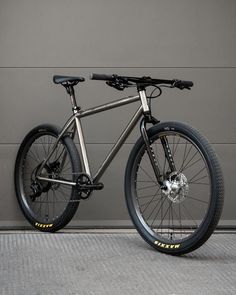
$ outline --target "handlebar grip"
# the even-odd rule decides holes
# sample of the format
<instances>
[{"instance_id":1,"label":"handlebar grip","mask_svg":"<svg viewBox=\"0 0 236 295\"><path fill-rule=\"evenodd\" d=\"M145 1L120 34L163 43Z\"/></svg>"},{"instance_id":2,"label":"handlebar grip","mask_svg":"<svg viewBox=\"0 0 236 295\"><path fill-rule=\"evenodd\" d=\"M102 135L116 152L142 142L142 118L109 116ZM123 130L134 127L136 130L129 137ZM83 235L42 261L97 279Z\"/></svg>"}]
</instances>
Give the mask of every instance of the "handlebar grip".
<instances>
[{"instance_id":1,"label":"handlebar grip","mask_svg":"<svg viewBox=\"0 0 236 295\"><path fill-rule=\"evenodd\" d=\"M186 89L184 88L189 89L194 85L192 81L177 80L174 84L174 87L176 87L180 89Z\"/></svg>"},{"instance_id":2,"label":"handlebar grip","mask_svg":"<svg viewBox=\"0 0 236 295\"><path fill-rule=\"evenodd\" d=\"M186 89L187 88L193 87L193 85L194 85L192 81L182 81L182 83Z\"/></svg>"},{"instance_id":3,"label":"handlebar grip","mask_svg":"<svg viewBox=\"0 0 236 295\"><path fill-rule=\"evenodd\" d=\"M93 80L98 80L109 81L113 81L114 79L114 75L98 74L93 73L90 75L90 79Z\"/></svg>"}]
</instances>

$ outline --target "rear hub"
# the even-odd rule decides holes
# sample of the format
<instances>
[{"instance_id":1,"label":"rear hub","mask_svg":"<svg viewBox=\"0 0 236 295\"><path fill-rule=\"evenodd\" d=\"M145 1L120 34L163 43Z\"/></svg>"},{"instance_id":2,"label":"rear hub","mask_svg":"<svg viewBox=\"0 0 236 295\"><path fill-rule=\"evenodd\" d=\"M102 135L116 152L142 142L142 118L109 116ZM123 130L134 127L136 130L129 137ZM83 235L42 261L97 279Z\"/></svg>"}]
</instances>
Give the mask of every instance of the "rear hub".
<instances>
[{"instance_id":1,"label":"rear hub","mask_svg":"<svg viewBox=\"0 0 236 295\"><path fill-rule=\"evenodd\" d=\"M41 167L42 163L39 164L33 171L31 175L31 185L30 187L32 191L32 195L30 196L33 201L43 193L47 192L51 189L56 190L60 185L61 184L56 184L49 182L45 181L41 181L37 179L37 175L39 175L39 171L41 170L40 175L41 176L46 178L57 179L60 173L60 163L58 162L54 162L49 164L45 164L42 170L41 169Z\"/></svg>"}]
</instances>

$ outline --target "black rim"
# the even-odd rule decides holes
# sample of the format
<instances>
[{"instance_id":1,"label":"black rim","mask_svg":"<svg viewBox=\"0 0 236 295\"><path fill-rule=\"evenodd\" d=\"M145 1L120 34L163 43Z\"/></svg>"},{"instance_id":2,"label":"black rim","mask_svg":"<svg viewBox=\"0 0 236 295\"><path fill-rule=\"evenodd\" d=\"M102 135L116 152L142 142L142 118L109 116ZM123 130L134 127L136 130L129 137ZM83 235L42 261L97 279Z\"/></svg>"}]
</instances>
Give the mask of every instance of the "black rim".
<instances>
[{"instance_id":1,"label":"black rim","mask_svg":"<svg viewBox=\"0 0 236 295\"><path fill-rule=\"evenodd\" d=\"M165 131L151 138L152 147L164 178L172 179L183 183L187 180L186 184L178 190L178 193L166 195L161 188L156 179L144 146L139 152L136 158L132 173L132 183L131 187L132 193L132 199L137 217L147 232L152 235L154 239L158 239L164 242L173 243L183 242L193 236L201 227L208 214L211 198L211 179L207 163L202 153L195 143L186 136L177 132ZM162 136L166 137L168 141L176 167L176 172L171 174L160 140ZM176 175L180 175L178 180Z\"/></svg>"}]
</instances>

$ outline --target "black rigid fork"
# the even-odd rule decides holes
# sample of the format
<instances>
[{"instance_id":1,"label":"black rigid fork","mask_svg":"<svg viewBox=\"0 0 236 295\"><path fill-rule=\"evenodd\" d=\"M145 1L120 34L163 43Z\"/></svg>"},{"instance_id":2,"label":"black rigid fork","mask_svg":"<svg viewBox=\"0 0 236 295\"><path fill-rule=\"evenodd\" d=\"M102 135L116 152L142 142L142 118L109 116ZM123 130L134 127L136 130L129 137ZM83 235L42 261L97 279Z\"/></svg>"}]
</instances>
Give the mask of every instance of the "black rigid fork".
<instances>
[{"instance_id":1,"label":"black rigid fork","mask_svg":"<svg viewBox=\"0 0 236 295\"><path fill-rule=\"evenodd\" d=\"M160 168L151 144L152 144L147 134L146 123L150 123L154 125L159 123L159 121L155 118L150 115L148 116L145 115L141 121L140 124L140 130L146 147L147 153L149 158L157 180L160 186L163 186L164 179L164 175L162 175ZM172 172L176 171L176 170L172 154L169 145L168 141L165 135L160 138L162 144L165 155L166 158L170 168L171 173Z\"/></svg>"}]
</instances>

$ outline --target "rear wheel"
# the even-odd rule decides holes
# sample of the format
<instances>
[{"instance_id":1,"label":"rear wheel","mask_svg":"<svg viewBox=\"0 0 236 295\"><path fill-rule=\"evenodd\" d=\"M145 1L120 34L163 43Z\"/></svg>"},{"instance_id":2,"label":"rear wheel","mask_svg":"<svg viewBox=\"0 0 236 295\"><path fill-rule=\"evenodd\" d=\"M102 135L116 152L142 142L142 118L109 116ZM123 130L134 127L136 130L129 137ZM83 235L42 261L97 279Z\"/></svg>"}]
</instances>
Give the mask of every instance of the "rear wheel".
<instances>
[{"instance_id":1,"label":"rear wheel","mask_svg":"<svg viewBox=\"0 0 236 295\"><path fill-rule=\"evenodd\" d=\"M36 228L42 231L47 231L54 232L64 227L71 219L77 210L79 203L78 194L75 187L46 181L39 181L36 176L40 168L43 161L51 151L54 144L58 137L59 131L55 126L49 125L41 125L30 131L23 141L18 152L15 167L15 185L16 195L22 211L29 222ZM69 136L63 136L59 142L55 150L42 170L41 175L46 178L66 180L67 181L76 182L78 174L81 170L81 166L79 156L76 148L72 140Z\"/></svg>"},{"instance_id":2,"label":"rear wheel","mask_svg":"<svg viewBox=\"0 0 236 295\"><path fill-rule=\"evenodd\" d=\"M142 237L152 246L159 251L171 254L183 254L194 250L202 245L210 236L214 230L220 218L223 202L223 180L221 170L215 153L205 138L200 135L198 131L184 124L176 122L165 122L156 125L148 130L148 136L159 167L160 167L165 186L160 186L156 178L147 153L143 139L139 139L132 150L127 164L125 178L125 191L127 204L130 215L135 226ZM175 165L175 171L171 171L166 158L161 139L167 140Z\"/></svg>"}]
</instances>

